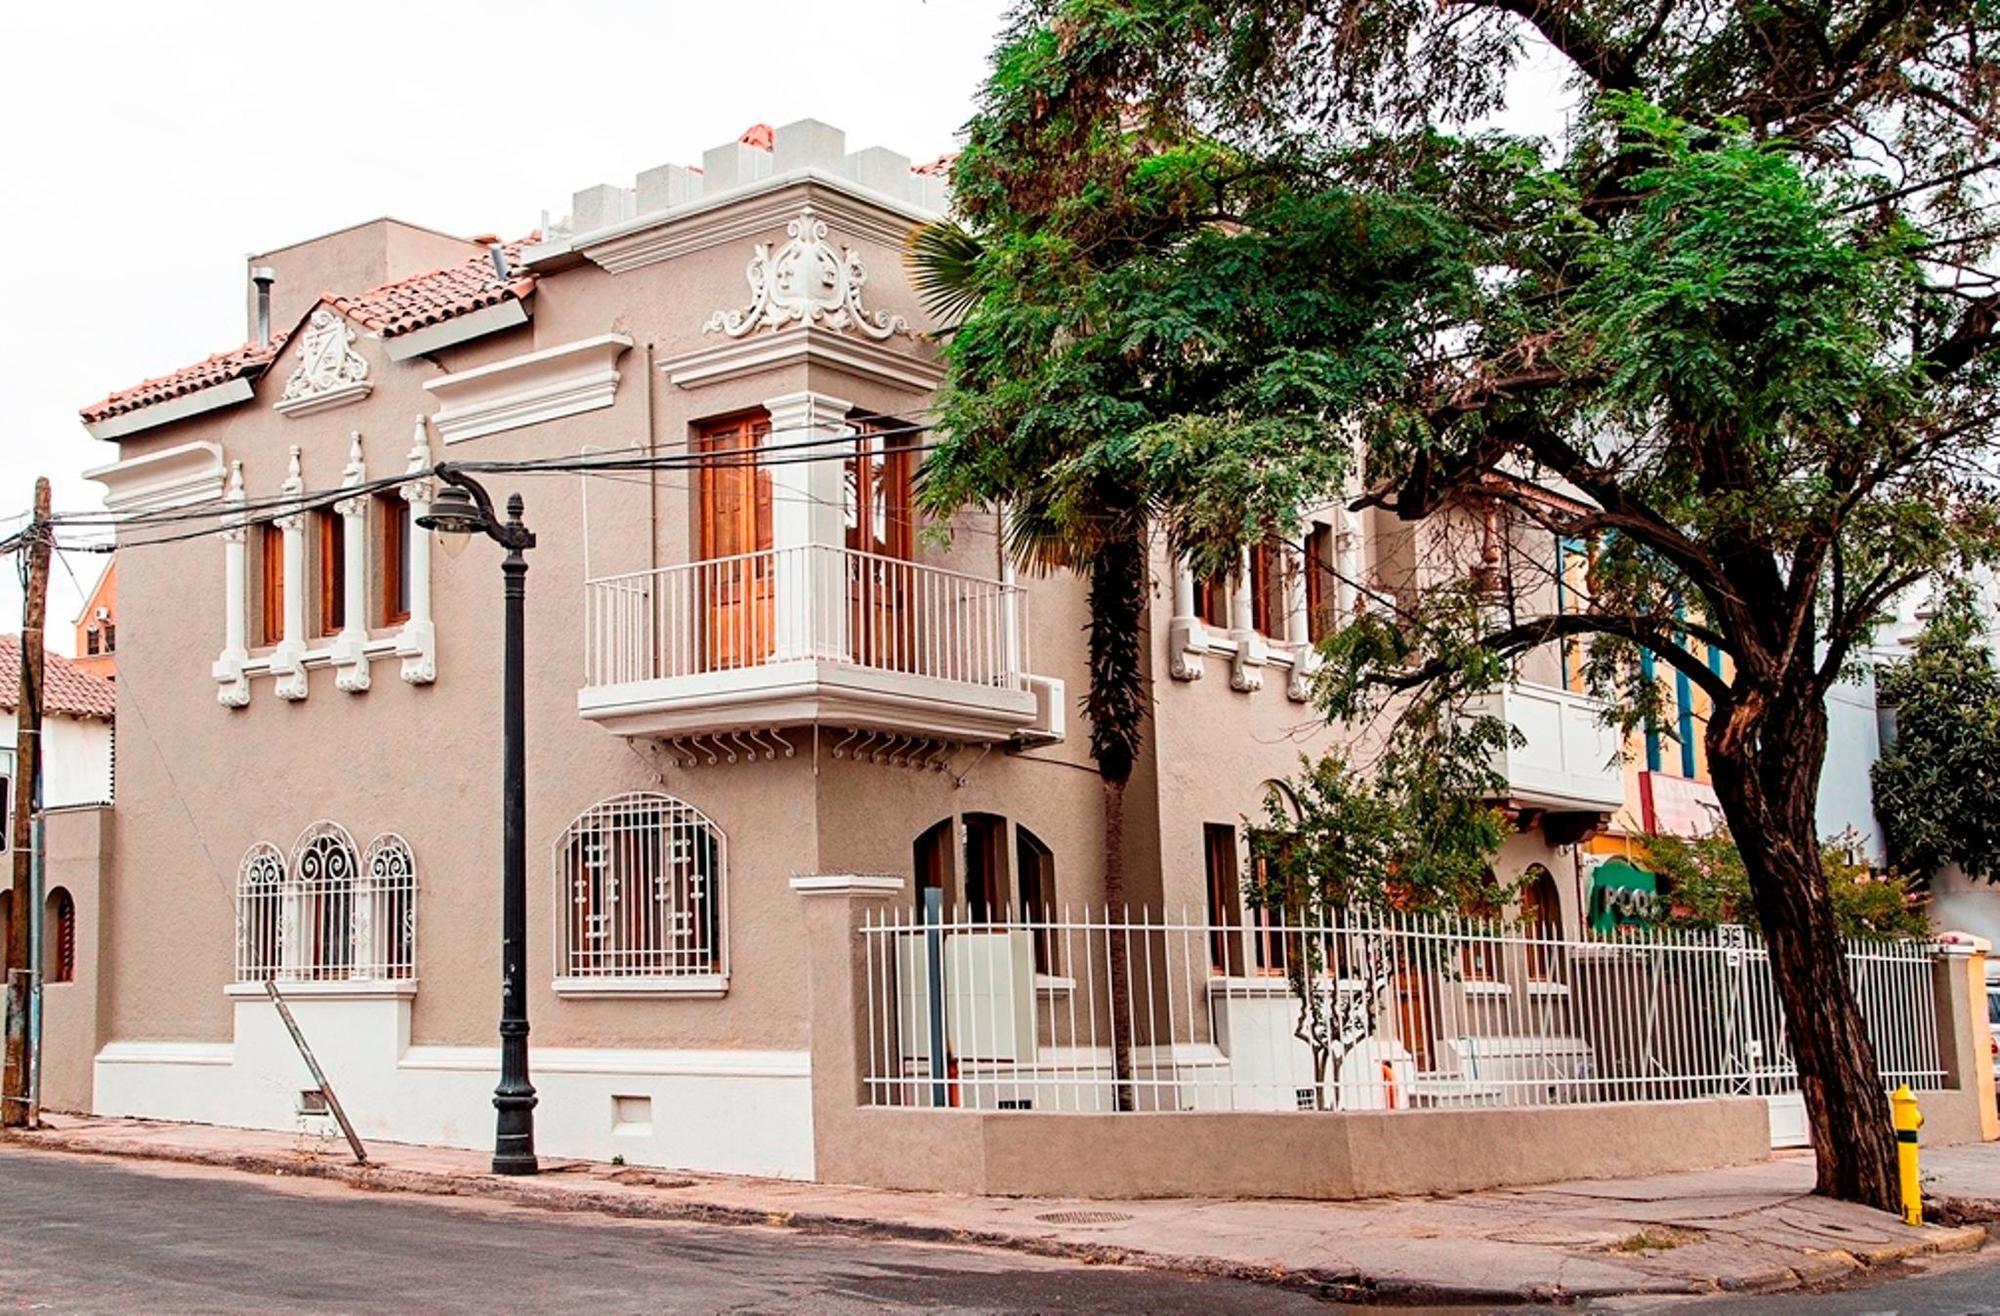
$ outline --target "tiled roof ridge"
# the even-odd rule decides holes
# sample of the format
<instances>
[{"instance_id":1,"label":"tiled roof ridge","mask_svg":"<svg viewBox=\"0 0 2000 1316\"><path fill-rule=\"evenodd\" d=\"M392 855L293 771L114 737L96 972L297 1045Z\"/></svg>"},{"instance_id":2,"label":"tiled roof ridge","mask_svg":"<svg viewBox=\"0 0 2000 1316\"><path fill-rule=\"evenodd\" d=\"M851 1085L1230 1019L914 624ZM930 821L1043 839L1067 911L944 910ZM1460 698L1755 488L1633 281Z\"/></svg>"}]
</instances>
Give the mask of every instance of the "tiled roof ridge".
<instances>
[{"instance_id":1,"label":"tiled roof ridge","mask_svg":"<svg viewBox=\"0 0 2000 1316\"><path fill-rule=\"evenodd\" d=\"M522 251L537 235L500 244L510 272L504 283L492 267L490 251L484 250L455 263L385 283L352 295L322 292L300 321L322 306L330 306L383 338L391 338L512 299L523 300L536 288L535 275L514 269ZM251 342L212 355L203 360L115 392L79 411L85 423L93 423L240 378L257 378L280 353L290 334L275 334L268 348Z\"/></svg>"}]
</instances>

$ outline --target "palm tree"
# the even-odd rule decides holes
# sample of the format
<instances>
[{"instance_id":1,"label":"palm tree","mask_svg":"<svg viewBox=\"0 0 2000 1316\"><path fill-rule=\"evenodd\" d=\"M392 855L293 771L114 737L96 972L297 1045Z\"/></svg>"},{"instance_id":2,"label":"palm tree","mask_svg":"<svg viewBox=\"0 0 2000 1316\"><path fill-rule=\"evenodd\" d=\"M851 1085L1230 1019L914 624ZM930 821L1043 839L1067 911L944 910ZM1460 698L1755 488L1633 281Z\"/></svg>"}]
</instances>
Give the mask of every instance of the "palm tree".
<instances>
[{"instance_id":1,"label":"palm tree","mask_svg":"<svg viewBox=\"0 0 2000 1316\"><path fill-rule=\"evenodd\" d=\"M1090 726L1090 748L1102 789L1104 899L1107 921L1128 910L1125 883L1125 794L1143 740L1147 706L1142 667L1143 614L1149 586L1145 508L1127 488L1097 487L1079 501L1074 489L1053 490L1041 470L1008 469L988 482L987 493L1007 506L1007 550L1020 567L1037 574L1069 569L1087 580L1089 680L1082 707ZM948 218L917 228L905 253L912 281L928 313L946 336L978 307L983 291L979 276L984 247L976 235ZM1130 1054L1131 995L1126 937L1109 937L1108 972L1116 1108L1133 1109ZM1089 506L1083 515L1072 511L1080 501Z\"/></svg>"}]
</instances>

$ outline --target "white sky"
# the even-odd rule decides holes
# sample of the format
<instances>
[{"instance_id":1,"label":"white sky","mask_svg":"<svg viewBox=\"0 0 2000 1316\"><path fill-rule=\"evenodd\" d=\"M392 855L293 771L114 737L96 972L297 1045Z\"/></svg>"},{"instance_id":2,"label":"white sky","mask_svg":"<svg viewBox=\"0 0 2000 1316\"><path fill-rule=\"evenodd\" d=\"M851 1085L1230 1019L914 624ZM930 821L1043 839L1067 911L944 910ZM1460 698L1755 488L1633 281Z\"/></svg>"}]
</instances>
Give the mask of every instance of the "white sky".
<instances>
[{"instance_id":1,"label":"white sky","mask_svg":"<svg viewBox=\"0 0 2000 1316\"><path fill-rule=\"evenodd\" d=\"M967 118L1005 9L1004 0L761 0L757 5L580 0L553 3L346 0L330 5L212 2L20 3L0 7L0 48L9 56L0 87L0 192L12 237L0 334L0 526L10 530L31 503L34 477L51 476L57 510L96 510L103 490L80 472L115 459L115 445L89 438L75 413L104 394L243 342L243 257L385 213L457 234L522 235L593 182L631 183L637 171L662 163L692 163L751 124L815 117L845 130L850 149L881 144L923 161L948 149ZM52 576L49 647L68 653L83 595L59 563ZM20 605L14 570L0 565L0 632L19 629ZM69 566L85 591L94 583L102 557L73 553Z\"/></svg>"},{"instance_id":2,"label":"white sky","mask_svg":"<svg viewBox=\"0 0 2000 1316\"><path fill-rule=\"evenodd\" d=\"M80 472L115 459L115 445L89 438L75 413L97 397L243 342L243 257L384 214L458 234L525 235L545 209L560 217L572 192L601 181L629 186L640 169L689 162L753 124L815 117L844 129L851 149L881 144L923 161L953 147L1007 9L1006 0L763 0L758 4L569 0L556 3L344 0L332 5L253 4L227 0L90 0L89 4L18 1L0 8L0 48L9 56L0 87L0 194L12 236L0 333L0 529L11 529L31 503L34 476L50 475L57 510L96 510L103 491ZM73 648L72 623L104 559L74 553L53 571L48 640L60 652ZM1526 95L1516 112L1547 132L1561 122L1557 99L1543 90ZM0 632L19 629L19 594L14 571L0 564Z\"/></svg>"}]
</instances>

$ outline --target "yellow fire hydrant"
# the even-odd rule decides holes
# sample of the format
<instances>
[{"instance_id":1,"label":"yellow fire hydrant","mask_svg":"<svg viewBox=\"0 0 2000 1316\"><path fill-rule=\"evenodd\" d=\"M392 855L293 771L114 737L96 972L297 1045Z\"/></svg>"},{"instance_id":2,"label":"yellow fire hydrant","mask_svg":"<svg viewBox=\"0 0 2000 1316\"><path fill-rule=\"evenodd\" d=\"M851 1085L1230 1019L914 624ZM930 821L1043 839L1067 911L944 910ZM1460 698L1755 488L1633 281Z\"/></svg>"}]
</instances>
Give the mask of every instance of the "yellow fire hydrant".
<instances>
[{"instance_id":1,"label":"yellow fire hydrant","mask_svg":"<svg viewBox=\"0 0 2000 1316\"><path fill-rule=\"evenodd\" d=\"M1896 1133L1901 1193L1905 1224L1919 1228L1923 1222L1919 1166L1919 1131L1924 1121L1916 1099L1906 1083L1898 1087L1891 1096L1892 1120Z\"/></svg>"}]
</instances>

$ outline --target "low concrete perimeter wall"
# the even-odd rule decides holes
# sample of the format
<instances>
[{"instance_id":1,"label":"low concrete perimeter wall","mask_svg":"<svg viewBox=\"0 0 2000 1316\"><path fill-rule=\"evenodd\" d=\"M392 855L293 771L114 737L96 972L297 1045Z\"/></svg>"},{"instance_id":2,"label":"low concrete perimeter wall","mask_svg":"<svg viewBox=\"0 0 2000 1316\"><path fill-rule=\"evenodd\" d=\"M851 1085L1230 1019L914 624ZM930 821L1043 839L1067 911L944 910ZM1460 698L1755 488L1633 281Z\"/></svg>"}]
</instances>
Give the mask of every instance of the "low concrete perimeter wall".
<instances>
[{"instance_id":1,"label":"low concrete perimeter wall","mask_svg":"<svg viewBox=\"0 0 2000 1316\"><path fill-rule=\"evenodd\" d=\"M1768 1155L1768 1113L1761 1098L1559 1108L1327 1113L1206 1112L1099 1114L863 1109L851 1111L838 1140L819 1139L816 1176L826 1181L979 1194L1116 1198L1172 1196L1346 1199L1385 1195L1454 1192L1568 1179L1632 1176L1761 1160Z\"/></svg>"}]
</instances>

